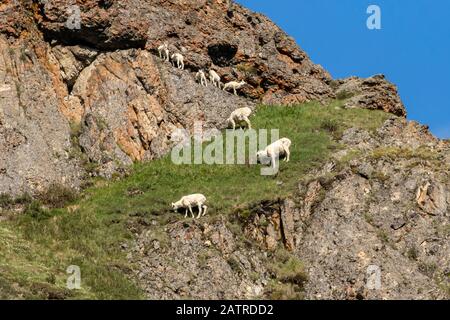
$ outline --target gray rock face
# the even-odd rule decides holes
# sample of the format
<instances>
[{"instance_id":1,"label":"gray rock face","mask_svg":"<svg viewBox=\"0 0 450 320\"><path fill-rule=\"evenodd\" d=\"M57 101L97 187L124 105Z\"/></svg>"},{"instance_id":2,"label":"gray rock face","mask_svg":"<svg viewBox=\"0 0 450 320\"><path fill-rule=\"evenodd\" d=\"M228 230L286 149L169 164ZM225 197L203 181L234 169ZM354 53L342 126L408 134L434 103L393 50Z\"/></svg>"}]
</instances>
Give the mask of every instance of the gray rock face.
<instances>
[{"instance_id":1,"label":"gray rock face","mask_svg":"<svg viewBox=\"0 0 450 320\"><path fill-rule=\"evenodd\" d=\"M52 48L52 52L56 59L57 59L61 69L61 74L62 78L65 82L69 88L72 88L81 71L89 65L90 65L97 55L99 53L96 51L91 49L78 46L69 46L65 47L60 45L57 45Z\"/></svg>"},{"instance_id":2,"label":"gray rock face","mask_svg":"<svg viewBox=\"0 0 450 320\"><path fill-rule=\"evenodd\" d=\"M226 225L225 221L219 221L212 224L206 223L190 223L180 222L169 225L161 235L160 226L156 226L145 228L140 232L135 245L129 252L129 259L137 264L136 273L140 283L150 299L251 299L263 296L263 288L267 284L268 272L263 253L259 251L242 247L240 243Z\"/></svg>"},{"instance_id":3,"label":"gray rock face","mask_svg":"<svg viewBox=\"0 0 450 320\"><path fill-rule=\"evenodd\" d=\"M0 72L2 102L1 117L2 162L0 166L0 193L38 192L54 181L77 187L85 173L84 167L95 168L96 173L108 177L135 161L146 161L162 156L170 150L173 129L191 128L194 120L203 120L207 128L222 128L230 112L236 108L244 106L253 107L255 98L267 104L293 104L310 100L326 100L335 96L328 73L313 63L295 42L265 17L251 12L236 4L221 0L185 2L154 1L150 3L135 0L98 2L93 0L78 3L81 13L81 29L69 27L67 23L71 1L41 1L36 4L7 0L0 7L0 50L4 52ZM383 80L375 78L367 80L346 80L336 90L357 89L367 91L358 103L360 107L377 108L398 114L403 110L395 90ZM249 83L240 90L240 95L252 99L244 100L222 92L212 87L204 88L195 83L193 75L200 68L213 68L220 74L223 82L243 78ZM185 57L187 71L179 71L151 55L160 44L167 41L171 52L181 52Z\"/></svg>"},{"instance_id":4,"label":"gray rock face","mask_svg":"<svg viewBox=\"0 0 450 320\"><path fill-rule=\"evenodd\" d=\"M135 161L145 161L155 159L169 152L174 143L171 135L178 129L184 129L193 134L195 121L201 123L203 130L214 129L221 129L227 126L226 120L230 113L237 108L245 106L255 108L251 101L232 95L212 86L204 87L195 82L193 74L175 68L143 50L131 49L112 53L102 54L87 68L83 70L75 83L69 100L79 104L83 111L80 140L80 145L90 160L100 165L99 171L103 175L109 177L117 170L117 165L128 165Z\"/></svg>"},{"instance_id":5,"label":"gray rock face","mask_svg":"<svg viewBox=\"0 0 450 320\"><path fill-rule=\"evenodd\" d=\"M449 146L424 133L422 126L399 119L391 119L375 134L356 132L350 129L344 136L344 140L352 140L351 147L363 151L364 156L355 158L338 171L319 172L317 181L321 181L320 176L333 174L335 178L320 187L315 193L323 192L322 200L317 201L311 214L300 220L303 227L303 235L297 244L297 255L308 265L309 281L306 286L307 298L312 299L442 299L446 297L445 288L449 285L447 276L450 265L449 229L450 215L450 181L448 166L443 160L450 151ZM381 288L370 286L373 268L380 271ZM417 190L428 182L430 184L421 203L419 204ZM395 134L400 127L403 134ZM429 156L424 162L424 154Z\"/></svg>"},{"instance_id":6,"label":"gray rock face","mask_svg":"<svg viewBox=\"0 0 450 320\"><path fill-rule=\"evenodd\" d=\"M52 85L55 77L46 66L49 55L49 47L42 43L36 46L32 43L10 43L4 36L0 34L0 77L2 81L0 85L0 193L18 194L23 193L34 193L42 191L51 183L59 183L76 188L80 182L78 161L70 158L70 127L60 108L61 104L60 97Z\"/></svg>"},{"instance_id":7,"label":"gray rock face","mask_svg":"<svg viewBox=\"0 0 450 320\"><path fill-rule=\"evenodd\" d=\"M97 49L111 51L118 49L143 48L156 53L156 47L167 41L171 52L181 52L185 57L187 68L195 71L201 68L214 68L222 77L223 81L239 80L244 79L250 84L242 90L243 95L252 98L259 98L266 103L278 103L285 104L303 102L307 100L322 100L334 94L326 82L332 79L323 68L312 63L306 54L296 45L295 41L264 16L250 11L231 1L220 0L208 1L156 1L144 2L139 0L111 1L106 5L95 0L84 1L78 4L81 11L81 30L69 28L66 23L69 18L68 8L74 3L69 0L43 2L36 14L39 18L39 25L48 39L55 39L65 44L82 43Z\"/></svg>"},{"instance_id":8,"label":"gray rock face","mask_svg":"<svg viewBox=\"0 0 450 320\"><path fill-rule=\"evenodd\" d=\"M168 299L199 298L206 299L269 298L274 277L270 267L274 260L270 255L283 246L304 264L308 280L304 286L305 299L445 299L448 295L448 273L450 266L450 190L449 161L450 145L434 138L424 127L400 118L391 118L377 132L349 129L344 133L342 141L346 148L336 154L334 162L311 174L305 182L301 182L298 198L263 202L248 209L253 213L241 224L246 241L224 222L202 223L188 221L169 223L164 226L143 226L136 233L135 247L129 252L129 258L137 264L136 273L143 288L151 299ZM356 155L342 163L341 157L351 152ZM253 246L244 246L249 239Z\"/></svg>"}]
</instances>

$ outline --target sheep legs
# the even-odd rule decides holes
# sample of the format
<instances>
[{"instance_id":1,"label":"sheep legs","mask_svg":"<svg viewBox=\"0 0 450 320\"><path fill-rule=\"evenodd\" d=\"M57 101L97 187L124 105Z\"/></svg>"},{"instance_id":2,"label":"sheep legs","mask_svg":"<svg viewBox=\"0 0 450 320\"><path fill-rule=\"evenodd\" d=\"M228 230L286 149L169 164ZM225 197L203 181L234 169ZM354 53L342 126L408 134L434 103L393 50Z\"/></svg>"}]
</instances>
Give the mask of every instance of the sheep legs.
<instances>
[{"instance_id":1,"label":"sheep legs","mask_svg":"<svg viewBox=\"0 0 450 320\"><path fill-rule=\"evenodd\" d=\"M286 156L284 160L285 162L289 162L290 160L290 150L287 148L285 148L285 150Z\"/></svg>"},{"instance_id":2,"label":"sheep legs","mask_svg":"<svg viewBox=\"0 0 450 320\"><path fill-rule=\"evenodd\" d=\"M195 216L192 210L192 208L189 204L188 208L192 216L193 219Z\"/></svg>"},{"instance_id":3,"label":"sheep legs","mask_svg":"<svg viewBox=\"0 0 450 320\"><path fill-rule=\"evenodd\" d=\"M236 126L235 122L232 118L230 121L232 125L233 129L234 130L235 130L235 126Z\"/></svg>"},{"instance_id":4,"label":"sheep legs","mask_svg":"<svg viewBox=\"0 0 450 320\"><path fill-rule=\"evenodd\" d=\"M243 120L247 123L248 129L251 129L251 124L248 118L249 117L244 117Z\"/></svg>"},{"instance_id":5,"label":"sheep legs","mask_svg":"<svg viewBox=\"0 0 450 320\"><path fill-rule=\"evenodd\" d=\"M198 206L198 212L199 210L197 217L198 220L202 215L202 207L203 207L200 203Z\"/></svg>"},{"instance_id":6,"label":"sheep legs","mask_svg":"<svg viewBox=\"0 0 450 320\"><path fill-rule=\"evenodd\" d=\"M270 155L271 159L271 164L274 169L278 168L277 167L277 164L279 160L279 157L274 154L272 154Z\"/></svg>"},{"instance_id":7,"label":"sheep legs","mask_svg":"<svg viewBox=\"0 0 450 320\"><path fill-rule=\"evenodd\" d=\"M199 210L197 217L198 220L201 217L206 215L207 207L208 206L199 204L198 207L198 212Z\"/></svg>"},{"instance_id":8,"label":"sheep legs","mask_svg":"<svg viewBox=\"0 0 450 320\"><path fill-rule=\"evenodd\" d=\"M206 215L207 210L207 206L205 205L199 204L198 207L199 212L197 216L197 220L198 219L201 217ZM195 215L194 214L191 206L188 206L185 210L185 218L189 217L188 216L188 212L190 212L193 218L195 219Z\"/></svg>"}]
</instances>

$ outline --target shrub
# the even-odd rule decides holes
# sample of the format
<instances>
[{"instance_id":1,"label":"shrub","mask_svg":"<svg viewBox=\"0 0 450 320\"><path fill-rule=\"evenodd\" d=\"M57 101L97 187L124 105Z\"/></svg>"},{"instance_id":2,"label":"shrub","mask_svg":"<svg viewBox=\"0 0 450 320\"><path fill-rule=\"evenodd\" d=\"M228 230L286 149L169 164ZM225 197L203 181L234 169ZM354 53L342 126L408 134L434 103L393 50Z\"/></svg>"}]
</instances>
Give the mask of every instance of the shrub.
<instances>
[{"instance_id":1,"label":"shrub","mask_svg":"<svg viewBox=\"0 0 450 320\"><path fill-rule=\"evenodd\" d=\"M27 205L24 211L24 214L34 219L40 220L47 219L50 215L49 211L45 210L42 206L41 202L37 201L32 201L31 203Z\"/></svg>"},{"instance_id":2,"label":"shrub","mask_svg":"<svg viewBox=\"0 0 450 320\"><path fill-rule=\"evenodd\" d=\"M280 250L274 253L274 258L275 262L268 267L273 274L274 278L267 288L267 293L270 298L279 300L288 299L303 299L303 287L308 278L303 265L299 259L287 251L285 250Z\"/></svg>"},{"instance_id":3,"label":"shrub","mask_svg":"<svg viewBox=\"0 0 450 320\"><path fill-rule=\"evenodd\" d=\"M332 89L335 90L342 84L337 80L331 80L329 84Z\"/></svg>"},{"instance_id":4,"label":"shrub","mask_svg":"<svg viewBox=\"0 0 450 320\"><path fill-rule=\"evenodd\" d=\"M72 189L63 185L56 183L49 185L47 190L41 193L38 197L42 202L44 204L53 208L63 208L67 204L74 201L77 197L77 192Z\"/></svg>"},{"instance_id":5,"label":"shrub","mask_svg":"<svg viewBox=\"0 0 450 320\"><path fill-rule=\"evenodd\" d=\"M321 124L321 129L322 129L332 134L337 132L339 128L339 124L335 120L331 119L326 119L328 120L323 120Z\"/></svg>"},{"instance_id":6,"label":"shrub","mask_svg":"<svg viewBox=\"0 0 450 320\"><path fill-rule=\"evenodd\" d=\"M28 194L24 194L19 196L15 198L14 198L8 194L0 194L0 208L6 209L10 209L12 206L17 204L20 205L25 205L29 204L33 201L32 197Z\"/></svg>"},{"instance_id":7,"label":"shrub","mask_svg":"<svg viewBox=\"0 0 450 320\"><path fill-rule=\"evenodd\" d=\"M417 260L419 256L419 252L416 246L414 246L412 247L407 250L407 254L406 254L409 259L413 260Z\"/></svg>"},{"instance_id":8,"label":"shrub","mask_svg":"<svg viewBox=\"0 0 450 320\"><path fill-rule=\"evenodd\" d=\"M0 208L9 208L14 202L14 201L10 195L6 194L0 194Z\"/></svg>"},{"instance_id":9,"label":"shrub","mask_svg":"<svg viewBox=\"0 0 450 320\"><path fill-rule=\"evenodd\" d=\"M291 256L287 261L279 263L272 267L272 269L276 275L276 278L283 283L290 283L295 284L301 286L307 281L307 276L304 270L304 266L297 257Z\"/></svg>"},{"instance_id":10,"label":"shrub","mask_svg":"<svg viewBox=\"0 0 450 320\"><path fill-rule=\"evenodd\" d=\"M30 204L33 200L33 198L27 193L25 193L14 199L14 203L23 205Z\"/></svg>"},{"instance_id":11,"label":"shrub","mask_svg":"<svg viewBox=\"0 0 450 320\"><path fill-rule=\"evenodd\" d=\"M240 265L240 264L235 257L232 256L227 259L227 262L232 270L235 272L239 273L242 272Z\"/></svg>"},{"instance_id":12,"label":"shrub","mask_svg":"<svg viewBox=\"0 0 450 320\"><path fill-rule=\"evenodd\" d=\"M345 100L350 98L354 96L354 95L351 91L345 90L343 90L341 91L336 94L336 98L339 100Z\"/></svg>"}]
</instances>

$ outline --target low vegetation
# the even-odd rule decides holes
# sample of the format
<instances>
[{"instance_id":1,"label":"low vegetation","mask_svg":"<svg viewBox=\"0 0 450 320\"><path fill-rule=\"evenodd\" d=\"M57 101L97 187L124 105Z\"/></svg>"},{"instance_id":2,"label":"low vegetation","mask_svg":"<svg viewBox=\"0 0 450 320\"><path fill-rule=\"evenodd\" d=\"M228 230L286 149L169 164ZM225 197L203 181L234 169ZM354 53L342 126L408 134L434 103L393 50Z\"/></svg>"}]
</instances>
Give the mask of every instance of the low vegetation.
<instances>
[{"instance_id":1,"label":"low vegetation","mask_svg":"<svg viewBox=\"0 0 450 320\"><path fill-rule=\"evenodd\" d=\"M304 267L300 260L283 249L280 249L275 253L273 258L274 262L270 264L269 268L273 275L273 278L266 291L271 299L280 300L298 300L303 298L303 287L308 278Z\"/></svg>"},{"instance_id":2,"label":"low vegetation","mask_svg":"<svg viewBox=\"0 0 450 320\"><path fill-rule=\"evenodd\" d=\"M207 219L220 215L232 214L237 207L266 199L274 199L287 196L295 191L299 180L311 169L322 165L333 151L340 147L333 137L341 134L348 127L358 127L373 130L380 126L388 116L382 112L355 109L349 110L342 109L343 101L336 101L327 106L311 103L292 107L274 106L261 106L251 120L255 128L280 128L280 137L288 137L292 140L291 163L282 162L277 176L260 176L260 165L174 165L169 157L148 163L136 163L127 177L116 181L94 180L90 188L77 195L61 186L56 186L34 201L27 200L23 206L23 214L7 214L16 201L6 196L0 196L0 211L8 220L0 222L0 239L3 247L0 253L0 298L16 297L31 298L56 298L135 299L144 298L144 294L131 279L131 268L121 245L130 241L133 237L126 224L137 215L157 220L163 225L183 218L182 215L169 211L170 203L189 193L202 193L207 196L209 209ZM304 276L300 262L291 258L273 267L276 275L273 285L272 296L277 299L294 295L300 299ZM66 270L69 265L81 266L82 290L66 290ZM155 236L164 238L164 233ZM77 131L74 127L74 138Z\"/></svg>"}]
</instances>

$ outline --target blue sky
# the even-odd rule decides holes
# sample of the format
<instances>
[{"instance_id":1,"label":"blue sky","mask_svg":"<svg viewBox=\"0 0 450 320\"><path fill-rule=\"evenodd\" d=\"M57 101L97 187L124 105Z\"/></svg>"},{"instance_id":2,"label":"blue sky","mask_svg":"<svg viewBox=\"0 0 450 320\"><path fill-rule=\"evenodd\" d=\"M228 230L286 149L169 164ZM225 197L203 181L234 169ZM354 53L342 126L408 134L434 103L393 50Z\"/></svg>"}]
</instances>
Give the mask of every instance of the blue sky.
<instances>
[{"instance_id":1,"label":"blue sky","mask_svg":"<svg viewBox=\"0 0 450 320\"><path fill-rule=\"evenodd\" d=\"M294 37L302 49L306 51L314 62L320 64L331 73L334 78L341 78L354 75L362 77L368 77L375 74L382 73L398 86L401 97L407 109L408 118L430 126L433 133L441 138L450 138L450 0L374 0L370 1L362 0L237 0L237 2L255 11L265 14L290 35ZM381 9L382 30L369 30L366 26L368 5L377 4Z\"/></svg>"}]
</instances>

